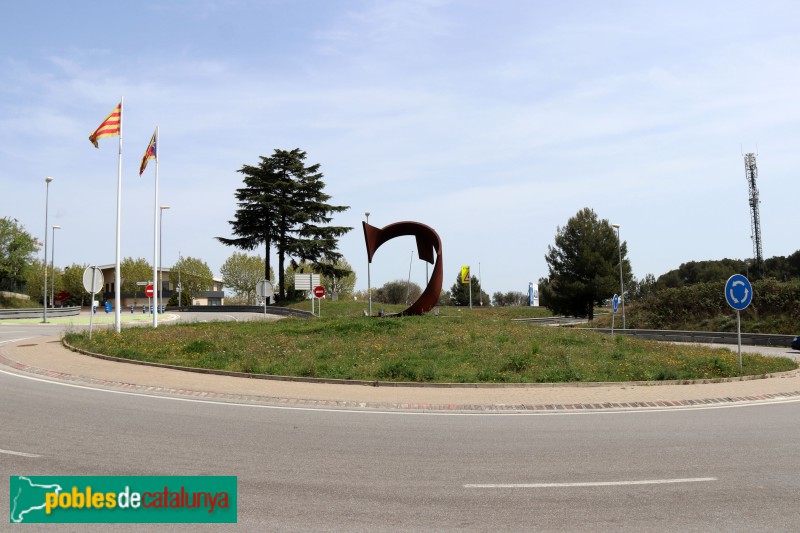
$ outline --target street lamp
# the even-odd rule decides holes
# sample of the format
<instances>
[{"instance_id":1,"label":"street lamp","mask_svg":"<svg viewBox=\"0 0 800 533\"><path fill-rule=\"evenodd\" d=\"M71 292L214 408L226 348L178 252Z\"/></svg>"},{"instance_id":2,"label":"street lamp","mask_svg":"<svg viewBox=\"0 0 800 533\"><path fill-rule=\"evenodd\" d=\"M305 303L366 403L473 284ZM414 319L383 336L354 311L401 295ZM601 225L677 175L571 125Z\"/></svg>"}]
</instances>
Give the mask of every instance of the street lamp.
<instances>
[{"instance_id":1,"label":"street lamp","mask_svg":"<svg viewBox=\"0 0 800 533\"><path fill-rule=\"evenodd\" d=\"M163 241L161 236L162 232L163 215L163 211L167 209L171 209L169 205L163 205L159 207L160 211L159 224L159 280L158 284L160 301L159 304L159 308L163 310L163 268L162 270L163 259L161 250Z\"/></svg>"},{"instance_id":2,"label":"street lamp","mask_svg":"<svg viewBox=\"0 0 800 533\"><path fill-rule=\"evenodd\" d=\"M179 251L178 272L178 281L177 290L179 298L178 303L179 308L182 307L182 291L181 276L181 272L180 268L182 259L180 249Z\"/></svg>"},{"instance_id":3,"label":"street lamp","mask_svg":"<svg viewBox=\"0 0 800 533\"><path fill-rule=\"evenodd\" d=\"M625 316L625 300L623 278L623 269L621 251L620 228L620 224L611 224L617 230L618 244L618 249L620 268L620 278L621 294L620 294L622 305L622 311L623 329L626 329Z\"/></svg>"},{"instance_id":4,"label":"street lamp","mask_svg":"<svg viewBox=\"0 0 800 533\"><path fill-rule=\"evenodd\" d=\"M368 308L369 316L372 317L372 310L371 287L370 263L370 262L368 257ZM370 212L365 212L366 222L367 226L369 223L369 218Z\"/></svg>"},{"instance_id":5,"label":"street lamp","mask_svg":"<svg viewBox=\"0 0 800 533\"><path fill-rule=\"evenodd\" d=\"M45 178L46 186L46 200L45 223L45 236L43 264L44 266L44 280L43 303L43 323L47 323L47 270L46 266L47 262L46 260L47 252L47 239L49 194L49 185L53 178L49 176Z\"/></svg>"},{"instance_id":6,"label":"street lamp","mask_svg":"<svg viewBox=\"0 0 800 533\"><path fill-rule=\"evenodd\" d=\"M54 259L55 239L54 237L56 229L61 229L61 226L57 225L52 225L52 237L51 260L51 273L52 277L51 292L51 306L55 309L54 298L55 273L54 270Z\"/></svg>"}]
</instances>

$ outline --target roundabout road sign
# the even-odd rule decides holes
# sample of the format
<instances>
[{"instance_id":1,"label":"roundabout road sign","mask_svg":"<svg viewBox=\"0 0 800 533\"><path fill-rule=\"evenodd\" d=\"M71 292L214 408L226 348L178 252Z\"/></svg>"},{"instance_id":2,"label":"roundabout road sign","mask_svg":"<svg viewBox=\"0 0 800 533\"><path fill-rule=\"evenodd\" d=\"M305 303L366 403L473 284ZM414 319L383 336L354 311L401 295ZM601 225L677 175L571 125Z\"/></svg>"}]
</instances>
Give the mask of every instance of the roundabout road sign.
<instances>
[{"instance_id":1,"label":"roundabout road sign","mask_svg":"<svg viewBox=\"0 0 800 533\"><path fill-rule=\"evenodd\" d=\"M744 276L740 274L735 274L727 280L725 287L725 297L728 304L735 310L740 311L748 307L752 301L753 293L752 287L750 281Z\"/></svg>"}]
</instances>

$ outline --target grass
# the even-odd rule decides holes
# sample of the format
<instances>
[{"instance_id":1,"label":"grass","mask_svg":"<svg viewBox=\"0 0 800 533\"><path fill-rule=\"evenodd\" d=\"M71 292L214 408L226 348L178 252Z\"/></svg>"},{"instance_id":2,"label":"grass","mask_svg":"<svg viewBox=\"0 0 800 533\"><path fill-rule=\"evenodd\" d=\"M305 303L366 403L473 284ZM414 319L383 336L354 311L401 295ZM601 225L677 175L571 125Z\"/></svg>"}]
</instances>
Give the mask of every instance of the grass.
<instances>
[{"instance_id":1,"label":"grass","mask_svg":"<svg viewBox=\"0 0 800 533\"><path fill-rule=\"evenodd\" d=\"M462 316L462 312L473 313L478 313L483 317L500 317L508 319L517 318L531 318L552 316L552 312L548 308L538 307L480 307L476 304L471 310L466 307L455 307L449 306L439 307L441 317L455 317ZM322 305L322 318L337 317L362 317L367 309L367 303L363 301L344 300L336 302L326 300ZM398 305L373 302L372 307L373 315L377 315L381 308L388 314L400 312L408 307L407 305ZM307 311L311 311L311 304L309 300L289 305L289 307ZM318 310L315 303L315 312Z\"/></svg>"},{"instance_id":2,"label":"grass","mask_svg":"<svg viewBox=\"0 0 800 533\"><path fill-rule=\"evenodd\" d=\"M21 299L12 297L0 296L0 309L8 309L31 308L42 308L42 305L40 303L36 303L30 300Z\"/></svg>"},{"instance_id":3,"label":"grass","mask_svg":"<svg viewBox=\"0 0 800 533\"><path fill-rule=\"evenodd\" d=\"M91 343L85 333L68 333L67 342L93 352L131 359L184 366L262 374L360 380L439 382L492 382L515 383L714 379L738 375L738 356L729 350L661 343L595 333L512 322L509 318L540 311L525 308L503 309L477 309L441 308L440 316L371 319L363 316L364 302L324 302L321 318L305 319L289 318L273 322L207 323L164 325L158 328L125 328L120 335L110 331L95 332ZM744 374L755 375L796 369L796 363L787 358L772 358L749 354L743 356Z\"/></svg>"}]
</instances>

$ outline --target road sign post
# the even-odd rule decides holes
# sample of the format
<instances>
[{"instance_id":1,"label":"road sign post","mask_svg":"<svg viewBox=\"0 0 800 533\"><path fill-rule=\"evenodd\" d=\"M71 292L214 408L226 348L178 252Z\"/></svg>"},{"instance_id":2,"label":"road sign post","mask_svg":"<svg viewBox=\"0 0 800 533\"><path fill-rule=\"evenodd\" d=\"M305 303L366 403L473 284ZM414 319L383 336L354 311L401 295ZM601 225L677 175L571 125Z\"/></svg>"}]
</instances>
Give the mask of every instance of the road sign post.
<instances>
[{"instance_id":1,"label":"road sign post","mask_svg":"<svg viewBox=\"0 0 800 533\"><path fill-rule=\"evenodd\" d=\"M256 287L257 295L263 299L264 311L264 315L266 315L267 300L271 300L274 295L274 288L271 282L265 279L258 282Z\"/></svg>"},{"instance_id":2,"label":"road sign post","mask_svg":"<svg viewBox=\"0 0 800 533\"><path fill-rule=\"evenodd\" d=\"M740 274L733 274L727 281L725 286L724 293L727 303L736 311L737 319L738 356L739 362L739 374L741 375L743 371L742 366L741 343L741 328L740 311L745 309L750 305L753 295L752 285L746 277Z\"/></svg>"},{"instance_id":3,"label":"road sign post","mask_svg":"<svg viewBox=\"0 0 800 533\"><path fill-rule=\"evenodd\" d=\"M472 298L471 285L470 266L461 266L461 272L460 279L462 284L469 284L469 306L472 310Z\"/></svg>"},{"instance_id":4,"label":"road sign post","mask_svg":"<svg viewBox=\"0 0 800 533\"><path fill-rule=\"evenodd\" d=\"M619 304L619 296L615 293L612 298L612 307L613 311L612 316L612 327L611 332L613 338L614 333L615 321L615 316L617 312Z\"/></svg>"},{"instance_id":5,"label":"road sign post","mask_svg":"<svg viewBox=\"0 0 800 533\"><path fill-rule=\"evenodd\" d=\"M323 299L325 295L325 289L322 285L317 285L313 290L313 294L314 298L319 299L318 308L318 315L316 316L321 316L321 299ZM313 299L312 301L312 315L313 313Z\"/></svg>"},{"instance_id":6,"label":"road sign post","mask_svg":"<svg viewBox=\"0 0 800 533\"><path fill-rule=\"evenodd\" d=\"M145 287L145 295L148 299L148 309L150 309L152 315L152 299L154 295L154 289L153 285L148 283Z\"/></svg>"},{"instance_id":7,"label":"road sign post","mask_svg":"<svg viewBox=\"0 0 800 533\"><path fill-rule=\"evenodd\" d=\"M103 287L103 278L101 269L95 266L85 268L83 276L83 286L91 295L92 308L90 314L89 340L92 336L95 294Z\"/></svg>"}]
</instances>

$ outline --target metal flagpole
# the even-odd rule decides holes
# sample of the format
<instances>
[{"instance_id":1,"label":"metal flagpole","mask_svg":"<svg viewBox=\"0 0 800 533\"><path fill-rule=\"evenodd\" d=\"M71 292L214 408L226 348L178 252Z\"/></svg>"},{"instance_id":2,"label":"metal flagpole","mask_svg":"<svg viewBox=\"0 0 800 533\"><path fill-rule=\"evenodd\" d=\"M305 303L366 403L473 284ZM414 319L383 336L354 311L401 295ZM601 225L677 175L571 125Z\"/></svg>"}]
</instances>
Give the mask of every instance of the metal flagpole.
<instances>
[{"instance_id":1,"label":"metal flagpole","mask_svg":"<svg viewBox=\"0 0 800 533\"><path fill-rule=\"evenodd\" d=\"M158 192L158 175L159 129L157 126L155 134L155 182L154 205L154 241L153 284L153 296L154 310L152 318L153 328L157 328L158 324L157 316L158 314L158 296L159 292L157 267L158 263L158 215L159 211Z\"/></svg>"},{"instance_id":2,"label":"metal flagpole","mask_svg":"<svg viewBox=\"0 0 800 533\"><path fill-rule=\"evenodd\" d=\"M119 151L118 162L117 216L116 223L116 243L115 266L115 329L117 333L121 332L121 285L120 262L120 245L121 223L122 173L122 149L123 127L123 107L124 97L122 97L120 103Z\"/></svg>"}]
</instances>

